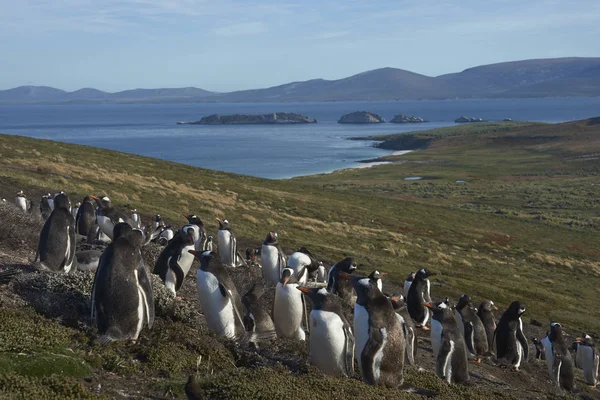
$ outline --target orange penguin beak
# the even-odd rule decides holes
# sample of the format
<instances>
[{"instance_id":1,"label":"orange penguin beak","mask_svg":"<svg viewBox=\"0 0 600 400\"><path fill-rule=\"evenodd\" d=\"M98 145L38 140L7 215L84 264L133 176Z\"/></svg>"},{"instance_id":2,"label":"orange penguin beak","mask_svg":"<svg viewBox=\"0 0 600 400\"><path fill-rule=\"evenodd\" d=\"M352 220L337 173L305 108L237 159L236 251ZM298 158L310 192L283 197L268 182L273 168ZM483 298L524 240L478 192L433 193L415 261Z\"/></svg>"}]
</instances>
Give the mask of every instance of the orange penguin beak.
<instances>
[{"instance_id":1,"label":"orange penguin beak","mask_svg":"<svg viewBox=\"0 0 600 400\"><path fill-rule=\"evenodd\" d=\"M422 304L428 308L432 309L433 308L433 304L429 302Z\"/></svg>"},{"instance_id":2,"label":"orange penguin beak","mask_svg":"<svg viewBox=\"0 0 600 400\"><path fill-rule=\"evenodd\" d=\"M290 279L290 277L286 277L283 282L283 286L286 286Z\"/></svg>"},{"instance_id":3,"label":"orange penguin beak","mask_svg":"<svg viewBox=\"0 0 600 400\"><path fill-rule=\"evenodd\" d=\"M577 338L574 340L578 343L582 343L583 342L583 338L578 337L579 338Z\"/></svg>"},{"instance_id":4,"label":"orange penguin beak","mask_svg":"<svg viewBox=\"0 0 600 400\"><path fill-rule=\"evenodd\" d=\"M496 306L495 306L492 308L496 311L497 311L500 309Z\"/></svg>"},{"instance_id":5,"label":"orange penguin beak","mask_svg":"<svg viewBox=\"0 0 600 400\"><path fill-rule=\"evenodd\" d=\"M274 233L273 232L269 232L270 238L273 239L274 239Z\"/></svg>"},{"instance_id":6,"label":"orange penguin beak","mask_svg":"<svg viewBox=\"0 0 600 400\"><path fill-rule=\"evenodd\" d=\"M303 287L297 287L297 289L304 293L310 293L310 289Z\"/></svg>"},{"instance_id":7,"label":"orange penguin beak","mask_svg":"<svg viewBox=\"0 0 600 400\"><path fill-rule=\"evenodd\" d=\"M193 250L188 250L188 253L192 254L197 257L200 257L201 256L201 252Z\"/></svg>"},{"instance_id":8,"label":"orange penguin beak","mask_svg":"<svg viewBox=\"0 0 600 400\"><path fill-rule=\"evenodd\" d=\"M394 302L397 302L401 299L398 297L393 297L389 299Z\"/></svg>"},{"instance_id":9,"label":"orange penguin beak","mask_svg":"<svg viewBox=\"0 0 600 400\"><path fill-rule=\"evenodd\" d=\"M222 223L222 220L221 219L217 217L216 220L220 223Z\"/></svg>"},{"instance_id":10,"label":"orange penguin beak","mask_svg":"<svg viewBox=\"0 0 600 400\"><path fill-rule=\"evenodd\" d=\"M90 197L96 200L100 200L98 196L92 195Z\"/></svg>"}]
</instances>

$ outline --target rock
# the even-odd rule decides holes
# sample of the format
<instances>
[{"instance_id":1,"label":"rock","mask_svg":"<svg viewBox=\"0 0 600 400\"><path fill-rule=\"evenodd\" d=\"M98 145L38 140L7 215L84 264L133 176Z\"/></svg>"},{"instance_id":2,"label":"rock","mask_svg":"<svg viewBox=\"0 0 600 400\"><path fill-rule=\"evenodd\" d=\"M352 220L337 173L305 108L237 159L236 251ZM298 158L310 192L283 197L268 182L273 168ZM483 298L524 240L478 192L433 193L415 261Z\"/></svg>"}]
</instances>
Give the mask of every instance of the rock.
<instances>
[{"instance_id":1,"label":"rock","mask_svg":"<svg viewBox=\"0 0 600 400\"><path fill-rule=\"evenodd\" d=\"M429 122L423 119L424 118L414 116L410 116L403 114L398 114L394 116L394 118L389 122L392 123L418 123Z\"/></svg>"},{"instance_id":2,"label":"rock","mask_svg":"<svg viewBox=\"0 0 600 400\"><path fill-rule=\"evenodd\" d=\"M300 114L290 113L271 113L273 114L255 115L243 115L239 114L231 115L220 115L216 114L204 117L200 121L182 122L177 122L177 124L192 124L213 125L236 124L293 124L316 123L317 121Z\"/></svg>"},{"instance_id":3,"label":"rock","mask_svg":"<svg viewBox=\"0 0 600 400\"><path fill-rule=\"evenodd\" d=\"M453 122L459 123L463 123L482 122L487 122L481 118L476 118L464 116L462 116L458 118Z\"/></svg>"},{"instance_id":4,"label":"rock","mask_svg":"<svg viewBox=\"0 0 600 400\"><path fill-rule=\"evenodd\" d=\"M356 112L350 113L343 116L339 119L338 123L343 124L357 124L378 123L384 123L385 121L383 118L376 114L370 112L362 111L358 111Z\"/></svg>"}]
</instances>

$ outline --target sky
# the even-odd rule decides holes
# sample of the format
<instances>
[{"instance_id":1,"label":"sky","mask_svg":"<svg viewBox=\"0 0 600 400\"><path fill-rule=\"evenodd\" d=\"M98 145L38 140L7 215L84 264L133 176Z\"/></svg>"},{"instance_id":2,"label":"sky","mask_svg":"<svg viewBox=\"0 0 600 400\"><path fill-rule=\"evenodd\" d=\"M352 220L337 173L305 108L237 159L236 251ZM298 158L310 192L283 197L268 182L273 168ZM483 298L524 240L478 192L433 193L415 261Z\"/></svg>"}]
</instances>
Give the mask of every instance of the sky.
<instances>
[{"instance_id":1,"label":"sky","mask_svg":"<svg viewBox=\"0 0 600 400\"><path fill-rule=\"evenodd\" d=\"M264 87L316 78L339 79L368 70L385 67L395 67L431 76L460 71L473 66L513 60L575 56L584 57L600 56L600 0L382 0L338 0L249 1L233 0L0 0L0 90L23 85L47 85L70 91L85 87L93 87L110 92L136 88L181 87L193 86L220 92Z\"/></svg>"}]
</instances>

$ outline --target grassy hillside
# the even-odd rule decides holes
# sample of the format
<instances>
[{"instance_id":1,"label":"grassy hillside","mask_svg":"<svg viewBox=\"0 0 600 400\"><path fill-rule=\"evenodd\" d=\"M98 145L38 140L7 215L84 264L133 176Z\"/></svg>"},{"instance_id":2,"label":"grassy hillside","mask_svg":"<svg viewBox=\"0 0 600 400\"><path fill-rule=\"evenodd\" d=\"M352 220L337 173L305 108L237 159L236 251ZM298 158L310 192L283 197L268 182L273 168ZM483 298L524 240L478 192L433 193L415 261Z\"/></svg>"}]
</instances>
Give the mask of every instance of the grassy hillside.
<instances>
[{"instance_id":1,"label":"grassy hillside","mask_svg":"<svg viewBox=\"0 0 600 400\"><path fill-rule=\"evenodd\" d=\"M407 273L425 267L440 273L433 281L432 297L439 298L469 293L476 303L488 297L502 308L517 299L527 304L527 316L546 323L549 316L563 324L572 336L585 331L597 337L600 333L600 309L594 307L600 288L599 217L600 120L554 125L505 123L470 125L412 134L427 141L426 148L394 159L395 164L281 181L273 181L206 170L163 161L87 147L0 134L0 196L10 200L19 188L35 199L44 192L63 190L76 199L90 193L106 194L120 206L133 205L147 217L157 213L176 224L183 223L182 213L194 212L204 219L210 232L215 233L217 215L229 218L242 246L259 245L269 230L276 230L286 251L304 245L324 260L333 262L351 254L365 274L376 268L389 273L388 288L398 290L393 282L403 280ZM3 344L28 335L48 337L41 345L26 341L0 348L0 371L9 371L0 377L0 393L10 385L49 387L95 387L100 382L111 381L114 390L152 383L143 396L181 397L187 375L197 371L202 387L214 397L235 398L242 388L283 398L285 385L318 398L339 387L339 379L325 379L304 364L306 349L294 343L280 342L274 347L284 354L245 352L207 334L199 315L184 318L180 314L195 315L193 299L159 315L156 329L143 331L138 347L116 345L100 350L90 343L94 333L75 312L67 318L58 311L41 315L22 283L16 290L25 303L2 300L3 320L15 322L0 325ZM549 397L543 368L536 367L517 377L491 366L482 366L474 387L447 387L431 374L408 370L409 383L441 393L446 398L482 397L501 398L500 392L522 397ZM14 359L19 352L66 356L86 363L74 373L29 375ZM0 265L22 265L33 253L35 240L22 239L17 247L0 234ZM343 380L345 395L364 394L381 397L405 397L398 392L369 388L358 381ZM86 307L85 287L89 276L51 286L74 291L82 309ZM193 277L186 282L189 300L194 298ZM486 373L499 377L510 384L494 384ZM419 181L404 181L409 176L425 177ZM36 221L31 221L32 235L37 235ZM425 333L420 343L427 349ZM232 378L236 385L222 384ZM63 376L76 376L75 382Z\"/></svg>"}]
</instances>

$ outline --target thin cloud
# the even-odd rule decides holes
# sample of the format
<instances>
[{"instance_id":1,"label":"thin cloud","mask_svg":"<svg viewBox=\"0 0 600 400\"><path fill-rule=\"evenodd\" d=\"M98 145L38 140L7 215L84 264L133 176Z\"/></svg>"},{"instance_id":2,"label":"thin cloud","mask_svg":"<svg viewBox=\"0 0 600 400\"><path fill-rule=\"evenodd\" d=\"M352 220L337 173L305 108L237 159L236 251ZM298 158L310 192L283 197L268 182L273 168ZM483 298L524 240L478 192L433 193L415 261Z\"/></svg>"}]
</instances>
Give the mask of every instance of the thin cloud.
<instances>
[{"instance_id":1,"label":"thin cloud","mask_svg":"<svg viewBox=\"0 0 600 400\"><path fill-rule=\"evenodd\" d=\"M327 40L339 38L347 36L351 33L349 30L344 30L340 31L336 31L324 32L318 33L310 37L310 39L319 40Z\"/></svg>"},{"instance_id":2,"label":"thin cloud","mask_svg":"<svg viewBox=\"0 0 600 400\"><path fill-rule=\"evenodd\" d=\"M263 22L259 21L249 22L233 24L225 26L220 27L213 30L214 36L229 37L255 35L263 33L267 31L267 26Z\"/></svg>"}]
</instances>

